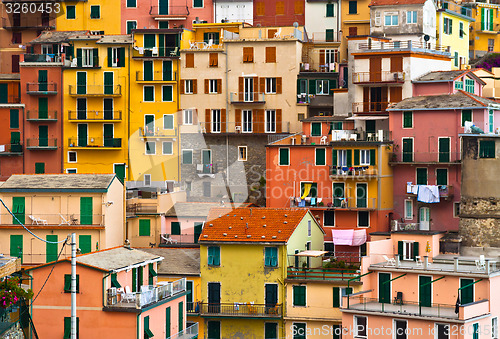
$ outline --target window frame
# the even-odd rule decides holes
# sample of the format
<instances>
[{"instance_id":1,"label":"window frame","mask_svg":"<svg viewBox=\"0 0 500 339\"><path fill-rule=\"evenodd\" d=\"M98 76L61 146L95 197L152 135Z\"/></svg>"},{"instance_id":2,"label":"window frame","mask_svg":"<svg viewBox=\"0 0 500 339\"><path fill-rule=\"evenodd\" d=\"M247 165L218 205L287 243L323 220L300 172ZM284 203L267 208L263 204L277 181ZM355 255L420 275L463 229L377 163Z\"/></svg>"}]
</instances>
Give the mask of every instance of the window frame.
<instances>
[{"instance_id":1,"label":"window frame","mask_svg":"<svg viewBox=\"0 0 500 339\"><path fill-rule=\"evenodd\" d=\"M174 102L174 97L173 86L171 85L162 85L161 88L161 92L162 102ZM171 88L171 100L165 100L164 93L164 88L166 88L169 87Z\"/></svg>"},{"instance_id":2,"label":"window frame","mask_svg":"<svg viewBox=\"0 0 500 339\"><path fill-rule=\"evenodd\" d=\"M414 122L413 111L403 111L402 116L402 128L405 129L410 129L414 128ZM405 116L408 116L409 113L410 119L410 125L407 125L406 122Z\"/></svg>"},{"instance_id":3,"label":"window frame","mask_svg":"<svg viewBox=\"0 0 500 339\"><path fill-rule=\"evenodd\" d=\"M143 102L149 103L151 102L155 102L155 86L153 85L144 85L143 88ZM151 101L150 100L146 100L146 88L152 88L152 91L153 97Z\"/></svg>"},{"instance_id":4,"label":"window frame","mask_svg":"<svg viewBox=\"0 0 500 339\"><path fill-rule=\"evenodd\" d=\"M90 8L90 19L95 20L97 19L101 19L101 10L100 5L91 5ZM92 8L97 8L98 12L98 17L92 17Z\"/></svg>"},{"instance_id":5,"label":"window frame","mask_svg":"<svg viewBox=\"0 0 500 339\"><path fill-rule=\"evenodd\" d=\"M292 298L292 306L295 307L307 307L307 286L305 285L293 285L292 288L293 293ZM298 291L299 289L303 290L303 299L300 300L300 303L296 304L296 300L295 296L296 292L296 288Z\"/></svg>"},{"instance_id":6,"label":"window frame","mask_svg":"<svg viewBox=\"0 0 500 339\"><path fill-rule=\"evenodd\" d=\"M181 157L182 157L181 161L181 165L192 165L193 163L193 149L182 149L181 152ZM187 162L185 162L185 158L184 154L186 153L190 153L191 157L191 159L189 163Z\"/></svg>"},{"instance_id":7,"label":"window frame","mask_svg":"<svg viewBox=\"0 0 500 339\"><path fill-rule=\"evenodd\" d=\"M404 216L405 220L412 220L414 219L413 208L413 200L411 199L405 199L404 202ZM410 209L409 207L407 203L411 204L410 205Z\"/></svg>"},{"instance_id":8,"label":"window frame","mask_svg":"<svg viewBox=\"0 0 500 339\"><path fill-rule=\"evenodd\" d=\"M275 268L279 266L279 257L278 252L279 252L277 247L273 247L267 246L268 247L264 247L264 267L270 267Z\"/></svg>"},{"instance_id":9,"label":"window frame","mask_svg":"<svg viewBox=\"0 0 500 339\"><path fill-rule=\"evenodd\" d=\"M370 211L359 211L358 209L357 216L357 227L360 228L369 228L370 226ZM366 225L360 225L360 213L367 213L367 218L368 224Z\"/></svg>"},{"instance_id":10,"label":"window frame","mask_svg":"<svg viewBox=\"0 0 500 339\"><path fill-rule=\"evenodd\" d=\"M325 166L327 165L326 152L326 148L315 148L315 166ZM318 163L318 151L320 151L322 150L324 154L323 159L324 157L324 163Z\"/></svg>"},{"instance_id":11,"label":"window frame","mask_svg":"<svg viewBox=\"0 0 500 339\"><path fill-rule=\"evenodd\" d=\"M209 87L208 94L216 94L218 93L217 89L218 85L218 80L216 79L210 79L208 80L209 84Z\"/></svg>"},{"instance_id":12,"label":"window frame","mask_svg":"<svg viewBox=\"0 0 500 339\"><path fill-rule=\"evenodd\" d=\"M173 152L173 142L171 141L162 141L162 155L171 155L175 154ZM171 146L171 148L170 153L165 153L165 144L170 144Z\"/></svg>"},{"instance_id":13,"label":"window frame","mask_svg":"<svg viewBox=\"0 0 500 339\"><path fill-rule=\"evenodd\" d=\"M317 79L316 82L316 95L329 95L329 80L319 79ZM326 89L326 94L325 91L325 87ZM326 87L325 85L326 83ZM320 89L321 87L321 91Z\"/></svg>"},{"instance_id":14,"label":"window frame","mask_svg":"<svg viewBox=\"0 0 500 339\"><path fill-rule=\"evenodd\" d=\"M435 171L436 185L441 186L449 186L449 172L448 168L436 168ZM439 184L437 180L438 180L438 171L446 171L446 184Z\"/></svg>"},{"instance_id":15,"label":"window frame","mask_svg":"<svg viewBox=\"0 0 500 339\"><path fill-rule=\"evenodd\" d=\"M479 140L478 151L478 155L480 159L496 159L496 145L495 140ZM485 150L485 148L486 147L489 149ZM486 145L490 145L491 146L486 146ZM491 145L493 145L492 149ZM492 153L489 152L493 151L492 152Z\"/></svg>"},{"instance_id":16,"label":"window frame","mask_svg":"<svg viewBox=\"0 0 500 339\"><path fill-rule=\"evenodd\" d=\"M418 20L418 13L416 10L406 11L406 23L409 24L417 24Z\"/></svg>"},{"instance_id":17,"label":"window frame","mask_svg":"<svg viewBox=\"0 0 500 339\"><path fill-rule=\"evenodd\" d=\"M145 141L145 155L156 155L156 141ZM151 151L151 147L148 152L148 150L149 146L147 145L154 145L154 146ZM147 153L149 152L153 152L151 153Z\"/></svg>"},{"instance_id":18,"label":"window frame","mask_svg":"<svg viewBox=\"0 0 500 339\"><path fill-rule=\"evenodd\" d=\"M204 8L204 1L202 0L193 0L192 4L192 8ZM201 1L201 6L195 6L196 1Z\"/></svg>"},{"instance_id":19,"label":"window frame","mask_svg":"<svg viewBox=\"0 0 500 339\"><path fill-rule=\"evenodd\" d=\"M76 6L74 5L66 5L66 20L76 20ZM73 13L73 17L68 17L69 12L68 9L68 8L72 8Z\"/></svg>"},{"instance_id":20,"label":"window frame","mask_svg":"<svg viewBox=\"0 0 500 339\"><path fill-rule=\"evenodd\" d=\"M194 80L192 79L188 79L184 80L184 94L194 94Z\"/></svg>"},{"instance_id":21,"label":"window frame","mask_svg":"<svg viewBox=\"0 0 500 339\"><path fill-rule=\"evenodd\" d=\"M265 112L265 133L276 133L277 128L276 111L275 109L266 109ZM274 119L269 119L269 117L271 117Z\"/></svg>"},{"instance_id":22,"label":"window frame","mask_svg":"<svg viewBox=\"0 0 500 339\"><path fill-rule=\"evenodd\" d=\"M163 117L163 130L174 130L175 128L174 124L175 122L174 115L172 114L164 114ZM171 118L171 122L172 128L167 128L165 122L165 118Z\"/></svg>"},{"instance_id":23,"label":"window frame","mask_svg":"<svg viewBox=\"0 0 500 339\"><path fill-rule=\"evenodd\" d=\"M67 162L70 163L77 163L77 152L75 151L68 151L67 154L67 160L68 158ZM74 156L75 160L73 161L72 162L71 158L70 154L74 154Z\"/></svg>"},{"instance_id":24,"label":"window frame","mask_svg":"<svg viewBox=\"0 0 500 339\"><path fill-rule=\"evenodd\" d=\"M213 267L220 267L221 265L221 253L220 246L207 246L207 265ZM217 253L210 253L214 251L215 251L215 249ZM219 260L217 262L216 259L218 259ZM218 258L217 257L218 254Z\"/></svg>"},{"instance_id":25,"label":"window frame","mask_svg":"<svg viewBox=\"0 0 500 339\"><path fill-rule=\"evenodd\" d=\"M183 112L183 125L193 125L193 109L184 109Z\"/></svg>"},{"instance_id":26,"label":"window frame","mask_svg":"<svg viewBox=\"0 0 500 339\"><path fill-rule=\"evenodd\" d=\"M364 339L368 338L367 332L368 326L368 317L359 315L355 315L353 316L354 332L354 337L357 338L364 338ZM363 330L364 334L360 334L359 330L359 326L358 319L360 319L363 318L364 320Z\"/></svg>"},{"instance_id":27,"label":"window frame","mask_svg":"<svg viewBox=\"0 0 500 339\"><path fill-rule=\"evenodd\" d=\"M269 78L265 78L265 94L277 94L277 78L275 77L267 77Z\"/></svg>"},{"instance_id":28,"label":"window frame","mask_svg":"<svg viewBox=\"0 0 500 339\"><path fill-rule=\"evenodd\" d=\"M428 168L426 167L418 167L416 168L415 169L415 181L416 185L428 185L429 179L429 175ZM418 175L419 171L417 170L425 170L426 176L426 183L425 183L422 184L418 182Z\"/></svg>"},{"instance_id":29,"label":"window frame","mask_svg":"<svg viewBox=\"0 0 500 339\"><path fill-rule=\"evenodd\" d=\"M349 0L348 7L348 14L358 14L358 5L357 0Z\"/></svg>"},{"instance_id":30,"label":"window frame","mask_svg":"<svg viewBox=\"0 0 500 339\"><path fill-rule=\"evenodd\" d=\"M401 260L409 261L413 261L415 260L414 255L414 247L415 241L411 240L402 240L403 246L403 251L402 255Z\"/></svg>"},{"instance_id":31,"label":"window frame","mask_svg":"<svg viewBox=\"0 0 500 339\"><path fill-rule=\"evenodd\" d=\"M406 319L396 318L392 320L394 321L393 322L394 334L396 339L403 338L400 336L404 336L404 339L408 339L408 320ZM398 328L397 326L398 322L402 322L406 324L405 328L406 330L401 334L398 333Z\"/></svg>"},{"instance_id":32,"label":"window frame","mask_svg":"<svg viewBox=\"0 0 500 339\"><path fill-rule=\"evenodd\" d=\"M399 26L399 13L397 12L384 12L384 26L393 27ZM390 21L388 25L388 17ZM395 19L395 24L394 22Z\"/></svg>"},{"instance_id":33,"label":"window frame","mask_svg":"<svg viewBox=\"0 0 500 339\"><path fill-rule=\"evenodd\" d=\"M238 146L238 161L247 161L248 157L248 153L247 146ZM241 156L241 150L243 150L244 148L244 157Z\"/></svg>"},{"instance_id":34,"label":"window frame","mask_svg":"<svg viewBox=\"0 0 500 339\"><path fill-rule=\"evenodd\" d=\"M370 153L371 149L360 149L360 158L359 162L360 166L370 166L370 160L371 162Z\"/></svg>"}]
</instances>

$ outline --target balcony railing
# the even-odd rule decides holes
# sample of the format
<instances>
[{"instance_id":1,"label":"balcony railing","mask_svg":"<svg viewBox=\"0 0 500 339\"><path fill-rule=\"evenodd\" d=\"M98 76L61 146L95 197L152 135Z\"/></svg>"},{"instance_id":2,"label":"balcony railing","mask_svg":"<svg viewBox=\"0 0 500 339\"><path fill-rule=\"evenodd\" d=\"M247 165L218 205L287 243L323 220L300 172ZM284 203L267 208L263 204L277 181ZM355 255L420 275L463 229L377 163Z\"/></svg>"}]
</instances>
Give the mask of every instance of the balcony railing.
<instances>
[{"instance_id":1,"label":"balcony railing","mask_svg":"<svg viewBox=\"0 0 500 339\"><path fill-rule=\"evenodd\" d=\"M439 9L443 9L447 10L463 15L467 17L472 18L472 9L458 4L450 1L439 0L435 0L436 4Z\"/></svg>"},{"instance_id":2,"label":"balcony railing","mask_svg":"<svg viewBox=\"0 0 500 339\"><path fill-rule=\"evenodd\" d=\"M57 111L55 110L44 111L34 110L27 110L26 115L26 120L31 121L57 121Z\"/></svg>"},{"instance_id":3,"label":"balcony railing","mask_svg":"<svg viewBox=\"0 0 500 339\"><path fill-rule=\"evenodd\" d=\"M14 213L21 222L32 225L42 226L78 226L83 225L96 226L104 226L104 215L100 214L89 214L67 213L50 214L38 213L31 211L26 211L22 214ZM6 213L4 214L0 214L0 225L12 225L16 223L12 215Z\"/></svg>"},{"instance_id":4,"label":"balcony railing","mask_svg":"<svg viewBox=\"0 0 500 339\"><path fill-rule=\"evenodd\" d=\"M357 131L353 130L333 130L331 134L331 142L342 141L366 141L383 142L387 142L392 140L392 131L380 130L375 132Z\"/></svg>"},{"instance_id":5,"label":"balcony railing","mask_svg":"<svg viewBox=\"0 0 500 339\"><path fill-rule=\"evenodd\" d=\"M211 163L209 164L197 164L196 166L196 170L199 175L208 174L213 174L217 173L217 171L216 164Z\"/></svg>"},{"instance_id":6,"label":"balcony railing","mask_svg":"<svg viewBox=\"0 0 500 339\"><path fill-rule=\"evenodd\" d=\"M121 85L79 85L73 86L75 85L69 85L69 94L73 96L121 96Z\"/></svg>"},{"instance_id":7,"label":"balcony railing","mask_svg":"<svg viewBox=\"0 0 500 339\"><path fill-rule=\"evenodd\" d=\"M390 162L393 163L461 163L461 152L404 152L400 151L396 152L390 153Z\"/></svg>"},{"instance_id":8,"label":"balcony railing","mask_svg":"<svg viewBox=\"0 0 500 339\"><path fill-rule=\"evenodd\" d=\"M151 73L146 73L142 71L137 71L136 74L136 81L153 82L175 81L177 80L177 72L167 73L165 73L161 71L155 71Z\"/></svg>"},{"instance_id":9,"label":"balcony railing","mask_svg":"<svg viewBox=\"0 0 500 339\"><path fill-rule=\"evenodd\" d=\"M341 280L346 281L355 277L359 275L360 271L357 269L326 268L318 268L296 267L287 267L287 279L308 280Z\"/></svg>"},{"instance_id":10,"label":"balcony railing","mask_svg":"<svg viewBox=\"0 0 500 339\"><path fill-rule=\"evenodd\" d=\"M406 72L395 72L383 71L381 72L357 72L353 73L353 83L377 83L381 82L398 83L404 83Z\"/></svg>"},{"instance_id":11,"label":"balcony railing","mask_svg":"<svg viewBox=\"0 0 500 339\"><path fill-rule=\"evenodd\" d=\"M167 338L168 339L188 339L197 338L199 330L198 329L198 323L193 324L182 331L179 332Z\"/></svg>"},{"instance_id":12,"label":"balcony railing","mask_svg":"<svg viewBox=\"0 0 500 339\"><path fill-rule=\"evenodd\" d=\"M18 143L12 143L14 144L10 144L0 145L0 156L19 155L21 155L23 152L23 148L22 144Z\"/></svg>"},{"instance_id":13,"label":"balcony railing","mask_svg":"<svg viewBox=\"0 0 500 339\"><path fill-rule=\"evenodd\" d=\"M280 318L282 314L282 305L278 304L274 305L256 304L249 302L236 302L232 303L200 303L200 312L202 316L213 317L245 317L268 318Z\"/></svg>"},{"instance_id":14,"label":"balcony railing","mask_svg":"<svg viewBox=\"0 0 500 339\"><path fill-rule=\"evenodd\" d=\"M143 285L140 292L125 293L112 288L107 290L107 298L106 307L121 308L129 308L142 309L142 308L178 294L186 291L186 279L182 277L182 279L172 282L161 284L160 282L157 286L147 285Z\"/></svg>"},{"instance_id":15,"label":"balcony railing","mask_svg":"<svg viewBox=\"0 0 500 339\"><path fill-rule=\"evenodd\" d=\"M84 147L90 149L98 149L103 148L120 149L122 146L122 138L107 138L97 137L85 138L81 138L73 137L68 140L69 147L75 147L73 148Z\"/></svg>"},{"instance_id":16,"label":"balcony railing","mask_svg":"<svg viewBox=\"0 0 500 339\"><path fill-rule=\"evenodd\" d=\"M201 122L200 125L202 133L254 133L252 134L261 133L290 133L290 121L277 121L273 123L269 122L255 122L219 122L217 123L213 122L205 123Z\"/></svg>"},{"instance_id":17,"label":"balcony railing","mask_svg":"<svg viewBox=\"0 0 500 339\"><path fill-rule=\"evenodd\" d=\"M20 29L40 29L55 28L54 18L49 18L48 20L37 17L33 14L26 14L18 19L11 14L9 14L9 17L2 17L2 27L5 29L17 30Z\"/></svg>"},{"instance_id":18,"label":"balcony railing","mask_svg":"<svg viewBox=\"0 0 500 339\"><path fill-rule=\"evenodd\" d=\"M26 86L28 95L29 94L36 95L40 95L57 94L57 83L53 82L48 82L42 83L36 82L38 83L27 83Z\"/></svg>"},{"instance_id":19,"label":"balcony railing","mask_svg":"<svg viewBox=\"0 0 500 339\"><path fill-rule=\"evenodd\" d=\"M219 40L219 43L215 43L213 40L211 44L210 45L210 41L202 40L189 40L189 45L190 45L189 49L194 50L207 50L222 49L223 47L222 40Z\"/></svg>"},{"instance_id":20,"label":"balcony railing","mask_svg":"<svg viewBox=\"0 0 500 339\"><path fill-rule=\"evenodd\" d=\"M352 105L352 112L355 113L379 113L386 112L386 110L391 103L389 102L354 102Z\"/></svg>"},{"instance_id":21,"label":"balcony railing","mask_svg":"<svg viewBox=\"0 0 500 339\"><path fill-rule=\"evenodd\" d=\"M358 199L354 197L341 198L343 197L325 198L313 198L307 197L303 199L298 199L301 197L290 197L290 208L299 207L310 207L330 209L336 209L359 210L372 210L377 208L376 198Z\"/></svg>"},{"instance_id":22,"label":"balcony railing","mask_svg":"<svg viewBox=\"0 0 500 339\"><path fill-rule=\"evenodd\" d=\"M151 48L135 47L132 51L132 58L152 58L159 57L157 58L180 57L179 47L172 46L174 47L168 47L157 47Z\"/></svg>"},{"instance_id":23,"label":"balcony railing","mask_svg":"<svg viewBox=\"0 0 500 339\"><path fill-rule=\"evenodd\" d=\"M454 193L454 186L449 185L429 185L431 186L437 186L439 191L439 196L442 198L448 198L453 197ZM407 184L406 192L404 192L408 195L413 196L417 196L418 194L418 186L420 185L415 185Z\"/></svg>"},{"instance_id":24,"label":"balcony railing","mask_svg":"<svg viewBox=\"0 0 500 339\"><path fill-rule=\"evenodd\" d=\"M160 246L178 245L187 244L194 244L198 242L198 239L195 239L195 235L193 234L160 234Z\"/></svg>"},{"instance_id":25,"label":"balcony railing","mask_svg":"<svg viewBox=\"0 0 500 339\"><path fill-rule=\"evenodd\" d=\"M94 110L80 111L73 111L69 110L68 113L68 120L79 121L122 121L122 113L120 110L116 111L98 111Z\"/></svg>"},{"instance_id":26,"label":"balcony railing","mask_svg":"<svg viewBox=\"0 0 500 339\"><path fill-rule=\"evenodd\" d=\"M146 137L157 138L172 138L177 136L177 127L172 130L166 130L160 129L158 126L155 130L154 128L149 129L147 128L145 129L141 127L139 129L139 136L142 138Z\"/></svg>"},{"instance_id":27,"label":"balcony railing","mask_svg":"<svg viewBox=\"0 0 500 339\"><path fill-rule=\"evenodd\" d=\"M64 62L65 58L64 54L59 55L51 54L24 54L22 59L21 62L34 63L60 63Z\"/></svg>"},{"instance_id":28,"label":"balcony railing","mask_svg":"<svg viewBox=\"0 0 500 339\"><path fill-rule=\"evenodd\" d=\"M330 165L330 173L329 171L331 177L344 178L356 178L360 179L362 178L369 179L372 177L377 178L378 174L377 167L366 164L361 165L356 165L352 167L340 166L334 166Z\"/></svg>"},{"instance_id":29,"label":"balcony railing","mask_svg":"<svg viewBox=\"0 0 500 339\"><path fill-rule=\"evenodd\" d=\"M327 63L323 64L311 62L310 60L307 61L300 64L300 72L306 72L304 73L312 72L331 73L339 72L338 63ZM325 74L322 76L329 76L329 74Z\"/></svg>"},{"instance_id":30,"label":"balcony railing","mask_svg":"<svg viewBox=\"0 0 500 339\"><path fill-rule=\"evenodd\" d=\"M317 43L332 42L340 42L342 38L342 31L336 31L328 32L328 34L325 30L325 32L308 32L307 35L309 41Z\"/></svg>"},{"instance_id":31,"label":"balcony railing","mask_svg":"<svg viewBox=\"0 0 500 339\"><path fill-rule=\"evenodd\" d=\"M476 21L478 22L471 22L470 24L473 28L473 30L477 32L478 31L484 33L497 34L497 33L500 29L500 24L496 23L493 23L489 25L486 24L486 22ZM492 3L494 2L489 2Z\"/></svg>"},{"instance_id":32,"label":"balcony railing","mask_svg":"<svg viewBox=\"0 0 500 339\"><path fill-rule=\"evenodd\" d=\"M190 14L187 6L152 6L151 5L149 14L156 17L157 16L182 16L184 17Z\"/></svg>"},{"instance_id":33,"label":"balcony railing","mask_svg":"<svg viewBox=\"0 0 500 339\"><path fill-rule=\"evenodd\" d=\"M46 150L56 150L58 145L57 144L57 138L28 138L26 143L26 147L27 149Z\"/></svg>"},{"instance_id":34,"label":"balcony railing","mask_svg":"<svg viewBox=\"0 0 500 339\"><path fill-rule=\"evenodd\" d=\"M265 95L264 93L254 92L230 92L230 102L233 104L248 104L257 103L261 104L265 103Z\"/></svg>"},{"instance_id":35,"label":"balcony railing","mask_svg":"<svg viewBox=\"0 0 500 339\"><path fill-rule=\"evenodd\" d=\"M450 46L444 46L432 43L422 42L418 42L410 40L405 41L392 41L388 42L384 41L373 41L366 43L360 43L358 46L359 49L364 50L378 51L387 50L408 50L426 52L430 52L442 54L450 55Z\"/></svg>"}]
</instances>

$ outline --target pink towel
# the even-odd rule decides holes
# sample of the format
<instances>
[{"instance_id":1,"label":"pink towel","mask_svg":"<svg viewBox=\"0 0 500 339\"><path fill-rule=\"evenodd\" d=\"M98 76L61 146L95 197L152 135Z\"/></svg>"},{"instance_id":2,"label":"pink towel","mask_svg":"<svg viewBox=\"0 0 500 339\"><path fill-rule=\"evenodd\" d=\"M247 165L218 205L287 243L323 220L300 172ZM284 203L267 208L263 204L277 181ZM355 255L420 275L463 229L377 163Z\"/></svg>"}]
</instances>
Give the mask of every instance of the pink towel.
<instances>
[{"instance_id":1,"label":"pink towel","mask_svg":"<svg viewBox=\"0 0 500 339\"><path fill-rule=\"evenodd\" d=\"M354 231L355 230L349 229L345 230L332 230L333 243L336 245L345 245L352 246Z\"/></svg>"}]
</instances>

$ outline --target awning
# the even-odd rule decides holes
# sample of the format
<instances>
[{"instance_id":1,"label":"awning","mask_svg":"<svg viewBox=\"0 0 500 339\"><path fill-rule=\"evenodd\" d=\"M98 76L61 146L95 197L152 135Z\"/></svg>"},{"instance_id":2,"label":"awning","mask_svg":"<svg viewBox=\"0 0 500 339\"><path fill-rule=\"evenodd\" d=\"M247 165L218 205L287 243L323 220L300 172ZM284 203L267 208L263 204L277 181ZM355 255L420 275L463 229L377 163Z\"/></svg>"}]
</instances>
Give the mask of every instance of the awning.
<instances>
[{"instance_id":1,"label":"awning","mask_svg":"<svg viewBox=\"0 0 500 339\"><path fill-rule=\"evenodd\" d=\"M320 257L329 252L325 251L307 250L296 254L294 255L296 256L313 257Z\"/></svg>"},{"instance_id":2,"label":"awning","mask_svg":"<svg viewBox=\"0 0 500 339\"><path fill-rule=\"evenodd\" d=\"M384 120L390 118L387 116L354 116L350 117L345 119L346 120Z\"/></svg>"},{"instance_id":3,"label":"awning","mask_svg":"<svg viewBox=\"0 0 500 339\"><path fill-rule=\"evenodd\" d=\"M367 238L366 234L366 230L356 230L348 229L346 230L332 230L332 234L333 242L336 245L359 246L366 243Z\"/></svg>"}]
</instances>

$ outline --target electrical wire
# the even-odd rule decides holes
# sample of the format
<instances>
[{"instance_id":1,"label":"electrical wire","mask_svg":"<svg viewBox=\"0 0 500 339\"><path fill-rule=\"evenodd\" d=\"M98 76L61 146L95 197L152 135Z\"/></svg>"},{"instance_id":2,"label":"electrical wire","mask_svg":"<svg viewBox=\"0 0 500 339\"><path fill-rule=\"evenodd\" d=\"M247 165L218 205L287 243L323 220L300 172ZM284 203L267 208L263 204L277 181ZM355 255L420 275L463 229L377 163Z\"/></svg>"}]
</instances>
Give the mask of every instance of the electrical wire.
<instances>
[{"instance_id":1,"label":"electrical wire","mask_svg":"<svg viewBox=\"0 0 500 339\"><path fill-rule=\"evenodd\" d=\"M52 244L56 244L65 243L66 241L66 237L64 240L58 241L55 242L46 240L39 237L32 232L22 223L20 221L11 211L6 205L2 199L0 197L0 201L1 203L19 224L28 232L36 238L46 243Z\"/></svg>"}]
</instances>

